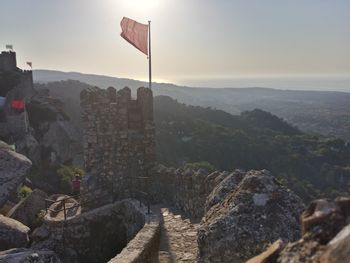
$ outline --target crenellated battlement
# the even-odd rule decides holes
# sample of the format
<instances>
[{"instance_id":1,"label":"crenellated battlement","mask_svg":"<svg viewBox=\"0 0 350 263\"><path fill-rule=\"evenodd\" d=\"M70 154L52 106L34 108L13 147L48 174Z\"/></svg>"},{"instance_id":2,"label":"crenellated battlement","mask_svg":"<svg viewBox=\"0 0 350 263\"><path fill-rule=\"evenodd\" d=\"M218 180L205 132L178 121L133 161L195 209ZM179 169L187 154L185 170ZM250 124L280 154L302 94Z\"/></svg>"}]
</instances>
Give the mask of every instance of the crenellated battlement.
<instances>
[{"instance_id":1,"label":"crenellated battlement","mask_svg":"<svg viewBox=\"0 0 350 263\"><path fill-rule=\"evenodd\" d=\"M89 193L93 193L95 200L101 188L104 195L107 193L108 198L103 198L107 203L109 198L130 197L134 188L133 178L143 176L148 176L150 170L154 167L156 158L155 145L155 128L153 120L153 95L150 89L141 87L137 91L137 99L131 99L131 90L127 87L117 91L111 87L105 90L96 87L84 90L80 93L82 112L85 169L89 175L85 187Z\"/></svg>"}]
</instances>

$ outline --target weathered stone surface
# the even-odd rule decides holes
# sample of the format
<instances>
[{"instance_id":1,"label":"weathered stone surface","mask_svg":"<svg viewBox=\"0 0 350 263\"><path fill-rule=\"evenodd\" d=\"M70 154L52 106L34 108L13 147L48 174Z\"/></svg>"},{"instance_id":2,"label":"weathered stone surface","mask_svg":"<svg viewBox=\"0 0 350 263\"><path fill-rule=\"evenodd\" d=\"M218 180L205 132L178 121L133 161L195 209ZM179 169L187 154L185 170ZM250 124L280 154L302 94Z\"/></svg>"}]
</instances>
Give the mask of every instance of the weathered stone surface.
<instances>
[{"instance_id":1,"label":"weathered stone surface","mask_svg":"<svg viewBox=\"0 0 350 263\"><path fill-rule=\"evenodd\" d=\"M23 200L10 210L10 211L7 215L7 216L16 220L26 225L31 228L35 228L37 221L37 216L40 211L45 209L45 199L47 198L47 194L39 189L35 189L28 197Z\"/></svg>"},{"instance_id":2,"label":"weathered stone surface","mask_svg":"<svg viewBox=\"0 0 350 263\"><path fill-rule=\"evenodd\" d=\"M18 247L25 247L28 243L29 242L28 233L30 229L26 226L19 222L13 219L0 215L0 251Z\"/></svg>"},{"instance_id":3,"label":"weathered stone surface","mask_svg":"<svg viewBox=\"0 0 350 263\"><path fill-rule=\"evenodd\" d=\"M10 211L16 204L8 200L1 208L0 210L0 214L5 215L7 215Z\"/></svg>"},{"instance_id":4,"label":"weathered stone surface","mask_svg":"<svg viewBox=\"0 0 350 263\"><path fill-rule=\"evenodd\" d=\"M349 263L350 261L350 225L348 225L333 238L329 243L327 249L323 255L321 257L320 262L323 263Z\"/></svg>"},{"instance_id":5,"label":"weathered stone surface","mask_svg":"<svg viewBox=\"0 0 350 263\"><path fill-rule=\"evenodd\" d=\"M304 207L300 198L279 183L274 178L267 170L253 171L247 172L241 182L219 203L211 207L202 220L198 233L198 239L200 262L244 262L250 258L260 253L270 244L276 240L281 239L286 242L298 239L300 235L299 216Z\"/></svg>"},{"instance_id":6,"label":"weathered stone surface","mask_svg":"<svg viewBox=\"0 0 350 263\"><path fill-rule=\"evenodd\" d=\"M222 174L221 172L210 174L208 176L208 172L202 169L197 170L178 168L180 169L168 168L159 164L153 173L154 180L153 181L153 187L152 191L154 195L154 199L167 203L172 206L174 206L186 213L191 217L200 219L204 215L205 207L205 202L208 195L214 187L213 180Z\"/></svg>"},{"instance_id":7,"label":"weathered stone surface","mask_svg":"<svg viewBox=\"0 0 350 263\"><path fill-rule=\"evenodd\" d=\"M53 251L47 250L35 250L23 248L15 248L10 250L2 251L0 253L0 263L55 263L61 263L60 259L58 257Z\"/></svg>"},{"instance_id":8,"label":"weathered stone surface","mask_svg":"<svg viewBox=\"0 0 350 263\"><path fill-rule=\"evenodd\" d=\"M193 263L197 262L198 245L196 241L197 239L197 230L198 224L192 223L189 219L185 219L184 215L179 209L173 208L160 208L160 216L162 217L161 224L161 234L162 232L157 260L151 262L169 263L167 262L184 262Z\"/></svg>"},{"instance_id":9,"label":"weathered stone surface","mask_svg":"<svg viewBox=\"0 0 350 263\"><path fill-rule=\"evenodd\" d=\"M152 176L150 171L154 167L156 158L155 143L155 127L153 119L153 97L151 89L142 87L137 90L137 100L131 98L131 90L126 87L117 91L111 87L107 90L96 88L83 90L80 95L82 111L83 139L84 143L84 161L87 174L84 178L83 185L84 201L86 200L90 208L97 207L108 203L113 200L133 196L137 193L136 189L144 192L148 191L147 186L147 182L135 177L148 177Z\"/></svg>"},{"instance_id":10,"label":"weathered stone surface","mask_svg":"<svg viewBox=\"0 0 350 263\"><path fill-rule=\"evenodd\" d=\"M146 222L142 229L138 233L117 256L108 261L108 263L122 263L127 262L140 263L151 262L151 260L158 251L159 246L160 232L160 218L155 214L147 215Z\"/></svg>"},{"instance_id":11,"label":"weathered stone surface","mask_svg":"<svg viewBox=\"0 0 350 263\"><path fill-rule=\"evenodd\" d=\"M48 123L48 128L42 139L41 144L46 147L50 147L55 154L56 158L61 162L71 161L75 155L81 152L82 148L81 145L81 141L80 137L78 133L72 125L70 121L64 120L56 120L58 121Z\"/></svg>"},{"instance_id":12,"label":"weathered stone surface","mask_svg":"<svg viewBox=\"0 0 350 263\"><path fill-rule=\"evenodd\" d=\"M304 235L308 233L313 236L311 237L318 241L322 244L326 244L330 240L344 227L346 226L349 221L350 217L350 198L341 197L343 198L338 198L333 201L329 200L321 199L313 201L302 215L302 234Z\"/></svg>"},{"instance_id":13,"label":"weathered stone surface","mask_svg":"<svg viewBox=\"0 0 350 263\"><path fill-rule=\"evenodd\" d=\"M285 248L281 253L277 261L279 263L298 263L302 262L309 263L319 262L319 257L323 254L325 250L325 246L322 245L316 241L312 240L312 238L303 236L303 238L293 243L288 244Z\"/></svg>"},{"instance_id":14,"label":"weathered stone surface","mask_svg":"<svg viewBox=\"0 0 350 263\"><path fill-rule=\"evenodd\" d=\"M31 165L31 161L24 156L15 152L4 142L0 141L0 208L4 205L10 196L15 192L17 188L23 181L25 177L27 171Z\"/></svg>"},{"instance_id":15,"label":"weathered stone surface","mask_svg":"<svg viewBox=\"0 0 350 263\"><path fill-rule=\"evenodd\" d=\"M40 165L41 161L41 148L39 142L35 139L34 134L34 130L30 128L30 132L28 132L24 134L16 140L16 151L22 153L36 165Z\"/></svg>"},{"instance_id":16,"label":"weathered stone surface","mask_svg":"<svg viewBox=\"0 0 350 263\"><path fill-rule=\"evenodd\" d=\"M268 247L268 249L259 255L247 261L246 263L268 263L275 262L280 252L284 247L285 245L283 241L281 240L277 240L277 241L272 244L272 245Z\"/></svg>"},{"instance_id":17,"label":"weathered stone surface","mask_svg":"<svg viewBox=\"0 0 350 263\"><path fill-rule=\"evenodd\" d=\"M217 185L209 195L207 198L205 208L206 212L207 211L214 205L223 201L227 194L231 192L241 181L245 175L245 171L237 170L230 174ZM218 174L218 177L221 178L221 174Z\"/></svg>"},{"instance_id":18,"label":"weathered stone surface","mask_svg":"<svg viewBox=\"0 0 350 263\"><path fill-rule=\"evenodd\" d=\"M303 238L296 242L288 244L285 249L281 252L277 262L280 263L318 262L325 263L346 263L350 262L350 225L346 225L350 223L350 198L346 197L340 197L333 201L322 199L313 201L302 215Z\"/></svg>"}]
</instances>

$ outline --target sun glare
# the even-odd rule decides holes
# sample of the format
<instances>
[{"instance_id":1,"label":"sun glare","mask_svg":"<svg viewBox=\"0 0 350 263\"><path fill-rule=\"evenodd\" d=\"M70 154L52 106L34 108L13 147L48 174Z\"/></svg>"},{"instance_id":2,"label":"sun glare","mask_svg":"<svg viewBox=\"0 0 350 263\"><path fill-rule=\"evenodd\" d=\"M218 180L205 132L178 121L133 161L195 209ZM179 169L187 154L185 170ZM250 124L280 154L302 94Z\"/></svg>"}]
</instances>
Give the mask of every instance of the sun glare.
<instances>
[{"instance_id":1,"label":"sun glare","mask_svg":"<svg viewBox=\"0 0 350 263\"><path fill-rule=\"evenodd\" d=\"M139 11L146 12L148 12L154 10L160 5L161 1L162 0L121 0L124 7Z\"/></svg>"}]
</instances>

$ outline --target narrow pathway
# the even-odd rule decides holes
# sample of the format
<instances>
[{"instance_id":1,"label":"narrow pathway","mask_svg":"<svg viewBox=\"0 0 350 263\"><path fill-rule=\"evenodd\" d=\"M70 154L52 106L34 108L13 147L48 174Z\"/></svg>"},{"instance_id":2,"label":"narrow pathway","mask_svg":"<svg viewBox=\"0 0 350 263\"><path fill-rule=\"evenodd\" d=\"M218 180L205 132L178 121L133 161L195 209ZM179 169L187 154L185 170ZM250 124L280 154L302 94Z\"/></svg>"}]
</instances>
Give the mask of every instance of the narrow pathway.
<instances>
[{"instance_id":1,"label":"narrow pathway","mask_svg":"<svg viewBox=\"0 0 350 263\"><path fill-rule=\"evenodd\" d=\"M197 258L198 249L197 244L197 232L198 224L191 223L189 219L183 219L180 213L174 209L168 208L158 207L158 213L160 213L160 218L162 219L161 236L158 258L154 261L161 263L189 262L197 262L196 258Z\"/></svg>"}]
</instances>

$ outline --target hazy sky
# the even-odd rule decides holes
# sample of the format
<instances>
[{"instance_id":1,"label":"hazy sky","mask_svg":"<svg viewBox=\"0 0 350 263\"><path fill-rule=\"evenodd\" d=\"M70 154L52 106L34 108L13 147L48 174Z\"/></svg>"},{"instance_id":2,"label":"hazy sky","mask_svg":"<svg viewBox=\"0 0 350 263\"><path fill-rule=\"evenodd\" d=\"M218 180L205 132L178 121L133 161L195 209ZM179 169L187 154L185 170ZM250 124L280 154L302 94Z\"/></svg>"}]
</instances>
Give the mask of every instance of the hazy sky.
<instances>
[{"instance_id":1,"label":"hazy sky","mask_svg":"<svg viewBox=\"0 0 350 263\"><path fill-rule=\"evenodd\" d=\"M152 19L152 45L153 75L156 80L180 82L185 79L204 79L227 78L251 75L267 76L320 74L325 75L333 74L350 76L350 0L344 0L1 0L0 19L0 45L2 49L7 44L13 44L21 67L25 67L25 61L33 61L34 68L84 72L130 78L147 79L148 73L148 63L146 57L120 37L120 20L126 16L144 23Z\"/></svg>"}]
</instances>

